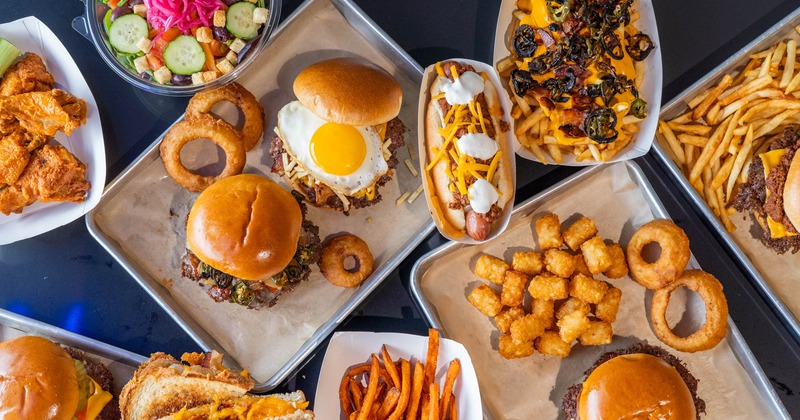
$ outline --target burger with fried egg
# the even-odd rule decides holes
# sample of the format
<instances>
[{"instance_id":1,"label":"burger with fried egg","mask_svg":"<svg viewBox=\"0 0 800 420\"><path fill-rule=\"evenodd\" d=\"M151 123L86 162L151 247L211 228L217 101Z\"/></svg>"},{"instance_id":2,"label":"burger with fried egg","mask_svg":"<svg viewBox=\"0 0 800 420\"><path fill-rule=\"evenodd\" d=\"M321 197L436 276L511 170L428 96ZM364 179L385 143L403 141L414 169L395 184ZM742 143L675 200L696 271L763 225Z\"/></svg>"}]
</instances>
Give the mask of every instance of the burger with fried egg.
<instances>
[{"instance_id":1,"label":"burger with fried egg","mask_svg":"<svg viewBox=\"0 0 800 420\"><path fill-rule=\"evenodd\" d=\"M294 82L293 89L298 100L289 103L280 110L270 153L273 158L272 172L282 175L293 188L304 196L307 202L317 207L334 209L348 213L351 209L367 207L382 200L378 189L389 181L397 164L396 150L404 144L405 125L397 118L402 104L402 90L394 78L382 68L361 58L346 57L326 60L310 65L299 73Z\"/></svg>"}]
</instances>

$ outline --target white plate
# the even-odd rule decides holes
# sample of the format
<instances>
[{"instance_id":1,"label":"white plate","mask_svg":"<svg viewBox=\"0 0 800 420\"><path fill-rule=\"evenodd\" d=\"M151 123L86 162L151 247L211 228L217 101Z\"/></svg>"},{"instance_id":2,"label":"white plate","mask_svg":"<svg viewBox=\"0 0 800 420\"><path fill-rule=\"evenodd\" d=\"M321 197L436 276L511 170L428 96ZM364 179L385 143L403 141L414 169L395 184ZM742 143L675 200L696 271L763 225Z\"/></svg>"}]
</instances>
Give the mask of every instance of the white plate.
<instances>
[{"instance_id":1,"label":"white plate","mask_svg":"<svg viewBox=\"0 0 800 420\"><path fill-rule=\"evenodd\" d=\"M87 165L87 178L92 187L83 203L44 203L38 202L24 208L22 213L8 216L0 215L0 246L35 236L66 224L82 216L92 209L100 200L105 182L106 168L103 133L99 114L96 102L81 72L64 46L50 29L35 17L28 17L0 25L0 38L4 38L13 43L20 51L34 53L40 56L55 80L57 87L85 100L87 105L87 120L85 125L77 129L69 137L59 132L50 144L61 144Z\"/></svg>"},{"instance_id":2,"label":"white plate","mask_svg":"<svg viewBox=\"0 0 800 420\"><path fill-rule=\"evenodd\" d=\"M338 395L339 385L346 370L353 366L368 361L372 353L379 354L382 345L385 344L389 353L393 359L404 358L413 362L424 357L427 352L428 337L396 333L340 332L333 335L324 358L318 382L314 402L314 411L321 420L345 418L342 414L338 417L333 413L341 413ZM454 386L454 392L458 405L459 418L466 420L482 419L482 408L477 379L470 357L463 345L452 340L441 337L436 377L438 384L443 385L449 361L455 358L460 358L461 370Z\"/></svg>"},{"instance_id":3,"label":"white plate","mask_svg":"<svg viewBox=\"0 0 800 420\"><path fill-rule=\"evenodd\" d=\"M642 32L649 35L654 44L655 48L644 62L645 66L645 77L639 89L641 98L647 102L647 117L639 123L639 132L633 136L632 144L626 146L623 153L617 155L606 163L629 160L642 156L648 152L651 146L655 135L661 103L661 96L663 73L659 39L653 6L651 0L640 0L635 2L634 9L640 13L640 19L633 25ZM499 12L494 44L493 59L495 64L510 55L505 39L511 39L513 31L510 27L512 20L512 13L516 9L515 0L503 0ZM573 154L564 153L561 165L570 166L589 166L604 163L592 160L576 161ZM538 158L528 149L517 142L515 148L518 155L526 159L539 162ZM553 164L549 159L547 164Z\"/></svg>"}]
</instances>

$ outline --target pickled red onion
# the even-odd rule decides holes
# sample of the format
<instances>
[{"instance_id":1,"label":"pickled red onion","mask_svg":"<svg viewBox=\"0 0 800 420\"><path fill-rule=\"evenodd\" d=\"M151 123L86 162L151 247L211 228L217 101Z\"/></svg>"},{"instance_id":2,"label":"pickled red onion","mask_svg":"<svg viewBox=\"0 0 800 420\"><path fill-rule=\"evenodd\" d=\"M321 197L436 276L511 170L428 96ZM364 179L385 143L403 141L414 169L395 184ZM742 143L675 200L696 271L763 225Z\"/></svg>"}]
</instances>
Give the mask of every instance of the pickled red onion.
<instances>
[{"instance_id":1,"label":"pickled red onion","mask_svg":"<svg viewBox=\"0 0 800 420\"><path fill-rule=\"evenodd\" d=\"M177 27L185 34L189 34L192 28L202 27L200 26L210 27L213 20L213 16L214 12L221 9L223 4L221 0L144 0L144 3L147 8L147 20L150 26L162 32L173 27Z\"/></svg>"}]
</instances>

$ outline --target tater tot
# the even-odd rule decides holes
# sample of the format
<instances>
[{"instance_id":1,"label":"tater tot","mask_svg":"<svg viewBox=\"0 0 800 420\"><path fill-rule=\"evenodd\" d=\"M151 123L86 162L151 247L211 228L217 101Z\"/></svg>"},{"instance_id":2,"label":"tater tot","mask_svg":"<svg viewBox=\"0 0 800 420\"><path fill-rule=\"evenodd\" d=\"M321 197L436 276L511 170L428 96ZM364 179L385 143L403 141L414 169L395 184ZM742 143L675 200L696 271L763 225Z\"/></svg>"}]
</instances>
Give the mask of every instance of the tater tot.
<instances>
[{"instance_id":1,"label":"tater tot","mask_svg":"<svg viewBox=\"0 0 800 420\"><path fill-rule=\"evenodd\" d=\"M520 358L529 356L534 353L534 346L533 341L515 342L510 335L501 335L499 339L499 352L501 356L507 359Z\"/></svg>"},{"instance_id":2,"label":"tater tot","mask_svg":"<svg viewBox=\"0 0 800 420\"><path fill-rule=\"evenodd\" d=\"M579 273L584 275L591 276L592 275L587 266L584 258L582 254L578 254L574 256L575 262L575 272L572 274Z\"/></svg>"},{"instance_id":3,"label":"tater tot","mask_svg":"<svg viewBox=\"0 0 800 420\"><path fill-rule=\"evenodd\" d=\"M496 284L501 285L503 284L505 274L510 268L508 264L503 260L487 254L484 254L479 257L476 263L474 274L481 278L488 280Z\"/></svg>"},{"instance_id":4,"label":"tater tot","mask_svg":"<svg viewBox=\"0 0 800 420\"><path fill-rule=\"evenodd\" d=\"M544 273L534 277L529 285L528 290L532 298L537 299L555 300L568 298L568 281L564 279L549 273Z\"/></svg>"},{"instance_id":5,"label":"tater tot","mask_svg":"<svg viewBox=\"0 0 800 420\"><path fill-rule=\"evenodd\" d=\"M526 274L532 276L541 273L544 267L544 260L543 255L539 252L531 251L533 252L515 252L512 261L512 269Z\"/></svg>"},{"instance_id":6,"label":"tater tot","mask_svg":"<svg viewBox=\"0 0 800 420\"><path fill-rule=\"evenodd\" d=\"M564 230L562 234L564 242L574 251L577 251L582 243L596 235L598 231L594 222L590 219L586 217L581 217Z\"/></svg>"},{"instance_id":7,"label":"tater tot","mask_svg":"<svg viewBox=\"0 0 800 420\"><path fill-rule=\"evenodd\" d=\"M543 354L556 356L563 358L569 356L571 349L571 344L562 340L559 333L549 331L544 333L535 340L535 346L536 350Z\"/></svg>"},{"instance_id":8,"label":"tater tot","mask_svg":"<svg viewBox=\"0 0 800 420\"><path fill-rule=\"evenodd\" d=\"M560 319L569 314L577 311L582 313L585 315L590 313L591 309L591 305L588 303L578 298L574 297L570 297L561 304L555 312L556 319Z\"/></svg>"},{"instance_id":9,"label":"tater tot","mask_svg":"<svg viewBox=\"0 0 800 420\"><path fill-rule=\"evenodd\" d=\"M590 325L590 321L586 315L579 311L575 311L568 314L561 318L557 323L561 339L566 342L571 342L586 332Z\"/></svg>"},{"instance_id":10,"label":"tater tot","mask_svg":"<svg viewBox=\"0 0 800 420\"><path fill-rule=\"evenodd\" d=\"M602 273L610 279L617 279L626 276L628 273L628 265L627 265L624 251L618 243L611 243L607 248L611 257L612 264Z\"/></svg>"},{"instance_id":11,"label":"tater tot","mask_svg":"<svg viewBox=\"0 0 800 420\"><path fill-rule=\"evenodd\" d=\"M545 251L544 256L545 266L548 271L560 277L567 278L573 274L576 264L574 256L565 251L557 249L550 249Z\"/></svg>"},{"instance_id":12,"label":"tater tot","mask_svg":"<svg viewBox=\"0 0 800 420\"><path fill-rule=\"evenodd\" d=\"M532 299L531 306L531 314L545 321L546 328L550 328L555 326L555 308L555 301L551 300L537 299Z\"/></svg>"},{"instance_id":13,"label":"tater tot","mask_svg":"<svg viewBox=\"0 0 800 420\"><path fill-rule=\"evenodd\" d=\"M592 274L599 274L608 269L612 263L611 254L609 253L608 248L599 236L595 236L584 242L580 247L584 257L587 266Z\"/></svg>"},{"instance_id":14,"label":"tater tot","mask_svg":"<svg viewBox=\"0 0 800 420\"><path fill-rule=\"evenodd\" d=\"M585 332L578 338L580 344L588 346L597 345L604 345L612 342L613 333L612 326L609 322L603 321L590 321L589 326Z\"/></svg>"},{"instance_id":15,"label":"tater tot","mask_svg":"<svg viewBox=\"0 0 800 420\"><path fill-rule=\"evenodd\" d=\"M602 281L594 279L592 277L579 274L574 276L570 282L569 294L586 302L596 304L600 302L608 289L608 285Z\"/></svg>"},{"instance_id":16,"label":"tater tot","mask_svg":"<svg viewBox=\"0 0 800 420\"><path fill-rule=\"evenodd\" d=\"M506 272L501 293L501 303L506 306L513 307L522 305L524 296L525 288L528 282L528 276L523 273L511 270Z\"/></svg>"},{"instance_id":17,"label":"tater tot","mask_svg":"<svg viewBox=\"0 0 800 420\"><path fill-rule=\"evenodd\" d=\"M546 214L535 221L535 228L538 240L539 247L543 250L558 248L562 245L563 241L559 219L556 214Z\"/></svg>"},{"instance_id":18,"label":"tater tot","mask_svg":"<svg viewBox=\"0 0 800 420\"><path fill-rule=\"evenodd\" d=\"M609 322L615 322L621 299L622 293L620 289L612 287L610 287L606 293L602 301L595 306L595 316L600 319Z\"/></svg>"},{"instance_id":19,"label":"tater tot","mask_svg":"<svg viewBox=\"0 0 800 420\"><path fill-rule=\"evenodd\" d=\"M502 305L499 297L488 285L482 284L471 292L468 297L469 302L474 306L482 313L487 316L494 317L502 310Z\"/></svg>"},{"instance_id":20,"label":"tater tot","mask_svg":"<svg viewBox=\"0 0 800 420\"><path fill-rule=\"evenodd\" d=\"M499 330L504 334L508 334L510 330L511 323L516 320L526 315L524 311L521 307L512 307L504 310L495 316L495 322Z\"/></svg>"},{"instance_id":21,"label":"tater tot","mask_svg":"<svg viewBox=\"0 0 800 420\"><path fill-rule=\"evenodd\" d=\"M510 333L513 339L518 342L525 341L532 341L539 336L545 331L546 325L545 321L533 315L526 315L512 322L510 328Z\"/></svg>"}]
</instances>

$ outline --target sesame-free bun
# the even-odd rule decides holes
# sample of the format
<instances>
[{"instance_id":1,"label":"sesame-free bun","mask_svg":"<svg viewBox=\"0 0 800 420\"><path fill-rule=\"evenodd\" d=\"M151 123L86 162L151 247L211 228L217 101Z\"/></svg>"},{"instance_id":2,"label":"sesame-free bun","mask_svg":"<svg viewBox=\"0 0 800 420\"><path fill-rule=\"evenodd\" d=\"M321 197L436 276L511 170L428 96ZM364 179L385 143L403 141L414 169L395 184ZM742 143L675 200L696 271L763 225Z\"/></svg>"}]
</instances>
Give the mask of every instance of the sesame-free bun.
<instances>
[{"instance_id":1,"label":"sesame-free bun","mask_svg":"<svg viewBox=\"0 0 800 420\"><path fill-rule=\"evenodd\" d=\"M296 251L302 223L302 213L298 203L292 194L275 183L259 175L244 174L226 178L213 184L202 192L191 209L187 224L187 238L188 246L200 260L223 272L244 280L265 280L282 271L292 259Z\"/></svg>"},{"instance_id":2,"label":"sesame-free bun","mask_svg":"<svg viewBox=\"0 0 800 420\"><path fill-rule=\"evenodd\" d=\"M786 176L783 193L783 199L784 211L787 216L796 230L800 230L800 153L796 152Z\"/></svg>"},{"instance_id":3,"label":"sesame-free bun","mask_svg":"<svg viewBox=\"0 0 800 420\"><path fill-rule=\"evenodd\" d=\"M76 372L73 361L67 352L53 342L37 336L24 336L0 343L0 417L9 418L58 420L70 420L75 416L78 406L79 392Z\"/></svg>"},{"instance_id":4,"label":"sesame-free bun","mask_svg":"<svg viewBox=\"0 0 800 420\"><path fill-rule=\"evenodd\" d=\"M399 85L387 71L372 63L360 58L345 57L321 61L307 67L298 74L293 85L294 92L299 101L313 113L324 120L337 123L358 126L368 126L382 124L396 117L399 113L402 101L402 91Z\"/></svg>"}]
</instances>

